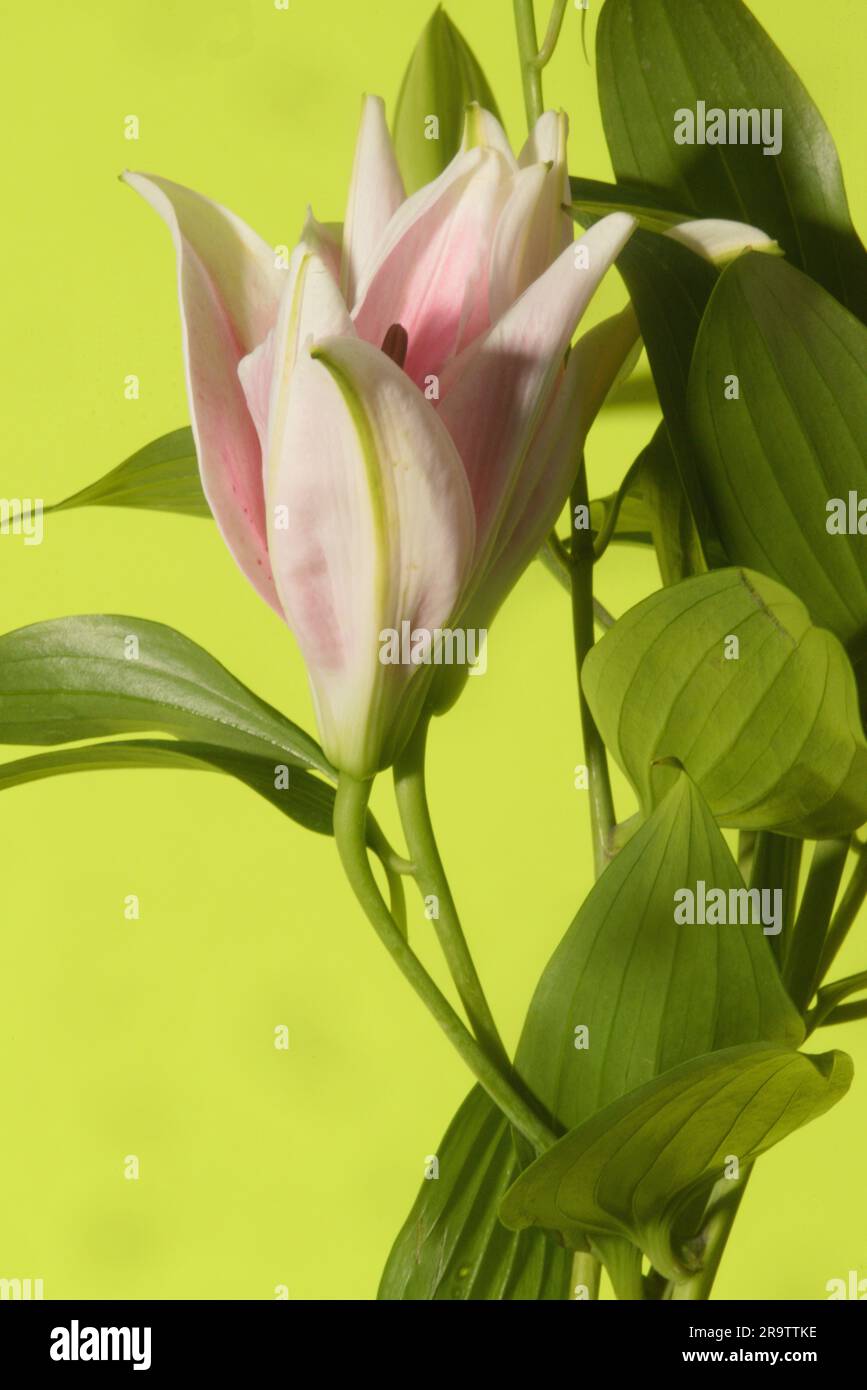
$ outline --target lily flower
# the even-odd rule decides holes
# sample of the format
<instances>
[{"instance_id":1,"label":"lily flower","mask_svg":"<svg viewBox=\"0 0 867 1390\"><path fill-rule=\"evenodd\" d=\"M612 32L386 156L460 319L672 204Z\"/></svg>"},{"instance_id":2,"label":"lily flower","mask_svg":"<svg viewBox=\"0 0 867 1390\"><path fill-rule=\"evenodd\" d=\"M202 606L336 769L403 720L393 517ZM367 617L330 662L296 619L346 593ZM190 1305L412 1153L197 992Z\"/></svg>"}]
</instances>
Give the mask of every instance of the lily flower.
<instances>
[{"instance_id":1,"label":"lily flower","mask_svg":"<svg viewBox=\"0 0 867 1390\"><path fill-rule=\"evenodd\" d=\"M575 329L597 285L634 229L634 219L618 212L599 221L573 246L568 203L565 115L545 112L516 160L496 118L477 107L469 108L462 148L440 176L406 198L380 99L366 97L342 231L308 219L286 269L279 254L232 213L195 192L155 176L128 172L124 177L168 223L176 247L188 395L204 492L227 545L250 582L292 629L307 665L323 747L338 769L364 779L394 761L416 723L433 675L430 663L387 664L382 658L384 632L449 630L466 611L487 618L543 542L566 499L585 432L621 361L618 326L597 330L592 355L575 350L563 367Z\"/></svg>"}]
</instances>

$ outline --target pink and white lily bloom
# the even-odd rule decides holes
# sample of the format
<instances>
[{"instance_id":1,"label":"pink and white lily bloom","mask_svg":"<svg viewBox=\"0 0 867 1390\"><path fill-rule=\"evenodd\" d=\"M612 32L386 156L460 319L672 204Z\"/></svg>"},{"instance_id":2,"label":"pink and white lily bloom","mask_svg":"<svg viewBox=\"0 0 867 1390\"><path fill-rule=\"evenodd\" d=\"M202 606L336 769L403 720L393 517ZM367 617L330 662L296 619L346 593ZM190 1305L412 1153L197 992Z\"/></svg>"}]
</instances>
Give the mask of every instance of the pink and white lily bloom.
<instances>
[{"instance_id":1,"label":"pink and white lily bloom","mask_svg":"<svg viewBox=\"0 0 867 1390\"><path fill-rule=\"evenodd\" d=\"M203 488L226 543L249 581L293 630L308 669L323 747L337 768L361 779L392 763L413 729L430 685L432 666L382 662L382 634L403 629L433 633L468 621L483 627L544 540L566 501L585 433L631 340L613 319L589 335L563 360L594 289L634 229L634 219L620 212L603 218L576 244L567 211L566 116L545 112L516 160L497 120L476 106L468 111L462 148L438 179L406 198L380 99L368 96L364 105L342 233L308 218L289 262L225 208L166 179L129 172L124 177L168 223L176 246L188 393Z\"/></svg>"}]
</instances>

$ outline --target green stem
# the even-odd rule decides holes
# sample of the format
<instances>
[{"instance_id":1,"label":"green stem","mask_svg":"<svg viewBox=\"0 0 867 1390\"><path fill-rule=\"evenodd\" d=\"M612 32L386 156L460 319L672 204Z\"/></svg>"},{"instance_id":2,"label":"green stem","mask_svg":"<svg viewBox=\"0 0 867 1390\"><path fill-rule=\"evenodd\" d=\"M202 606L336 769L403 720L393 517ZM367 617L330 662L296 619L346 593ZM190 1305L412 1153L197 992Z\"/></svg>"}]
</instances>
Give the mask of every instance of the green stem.
<instances>
[{"instance_id":1,"label":"green stem","mask_svg":"<svg viewBox=\"0 0 867 1390\"><path fill-rule=\"evenodd\" d=\"M566 7L567 0L553 0L552 7L544 40L533 62L534 66L540 70L546 66L553 55L558 41Z\"/></svg>"},{"instance_id":2,"label":"green stem","mask_svg":"<svg viewBox=\"0 0 867 1390\"><path fill-rule=\"evenodd\" d=\"M556 533L552 532L545 544L539 552L537 557L548 571L553 575L567 592L571 593L571 572L569 552ZM593 602L594 620L597 626L604 630L610 629L617 620L594 595Z\"/></svg>"},{"instance_id":3,"label":"green stem","mask_svg":"<svg viewBox=\"0 0 867 1390\"><path fill-rule=\"evenodd\" d=\"M540 69L537 65L538 45L533 0L513 0L513 4L525 107L528 128L532 128L543 112L542 82Z\"/></svg>"},{"instance_id":4,"label":"green stem","mask_svg":"<svg viewBox=\"0 0 867 1390\"><path fill-rule=\"evenodd\" d=\"M515 1127L540 1154L556 1141L556 1137L483 1050L415 955L384 902L369 863L365 824L371 784L340 774L334 811L334 832L340 858L350 884L373 927L404 976L427 1007L449 1040L491 1098Z\"/></svg>"},{"instance_id":5,"label":"green stem","mask_svg":"<svg viewBox=\"0 0 867 1390\"><path fill-rule=\"evenodd\" d=\"M580 715L585 757L588 770L591 827L596 878L600 875L610 859L612 838L616 819L614 809L606 750L580 685L584 660L594 644L593 607L593 542L590 529L574 531L570 554L572 582L573 631ZM578 475L570 503L570 514L574 519L576 507L589 505L585 460L582 454Z\"/></svg>"},{"instance_id":6,"label":"green stem","mask_svg":"<svg viewBox=\"0 0 867 1390\"><path fill-rule=\"evenodd\" d=\"M780 932L768 938L779 969L785 951L789 951L793 932L802 849L802 841L767 831L759 831L755 837L752 862L748 878L750 888L780 890L782 894L782 920Z\"/></svg>"},{"instance_id":7,"label":"green stem","mask_svg":"<svg viewBox=\"0 0 867 1390\"><path fill-rule=\"evenodd\" d=\"M867 990L867 970L833 982L818 991L816 1004L807 1017L808 1035L818 1027L845 1021L850 1017L859 1017L861 1013L839 1015L838 1007L852 994ZM867 1001L862 1001L844 1007L849 1010L863 1010L867 1005Z\"/></svg>"},{"instance_id":8,"label":"green stem","mask_svg":"<svg viewBox=\"0 0 867 1390\"><path fill-rule=\"evenodd\" d=\"M575 1252L573 1257L572 1274L572 1294L578 1285L587 1287L589 1300L598 1300L601 1277L601 1262L590 1252Z\"/></svg>"},{"instance_id":9,"label":"green stem","mask_svg":"<svg viewBox=\"0 0 867 1390\"><path fill-rule=\"evenodd\" d=\"M713 1208L703 1229L704 1251L702 1268L688 1280L671 1286L670 1301L699 1301L708 1299L752 1170L749 1166L740 1178L727 1181L728 1191Z\"/></svg>"},{"instance_id":10,"label":"green stem","mask_svg":"<svg viewBox=\"0 0 867 1390\"><path fill-rule=\"evenodd\" d=\"M425 762L428 721L423 716L394 768L395 792L409 854L415 866L415 876L423 896L435 895L437 902L437 914L432 920L447 963L475 1036L489 1056L506 1069L510 1068L509 1059L500 1037L467 943L437 844L428 806L425 779Z\"/></svg>"},{"instance_id":11,"label":"green stem","mask_svg":"<svg viewBox=\"0 0 867 1390\"><path fill-rule=\"evenodd\" d=\"M867 1016L867 1000L861 1000L842 1004L832 1010L822 1021L820 1026L825 1027L861 1020Z\"/></svg>"},{"instance_id":12,"label":"green stem","mask_svg":"<svg viewBox=\"0 0 867 1390\"><path fill-rule=\"evenodd\" d=\"M862 852L859 856L851 878L830 924L817 974L816 985L820 984L826 976L859 912L867 894L867 856Z\"/></svg>"},{"instance_id":13,"label":"green stem","mask_svg":"<svg viewBox=\"0 0 867 1390\"><path fill-rule=\"evenodd\" d=\"M801 1012L805 1012L815 991L820 964L837 895L845 867L849 848L849 837L817 841L812 856L808 878L784 963L783 976L792 1000Z\"/></svg>"}]
</instances>

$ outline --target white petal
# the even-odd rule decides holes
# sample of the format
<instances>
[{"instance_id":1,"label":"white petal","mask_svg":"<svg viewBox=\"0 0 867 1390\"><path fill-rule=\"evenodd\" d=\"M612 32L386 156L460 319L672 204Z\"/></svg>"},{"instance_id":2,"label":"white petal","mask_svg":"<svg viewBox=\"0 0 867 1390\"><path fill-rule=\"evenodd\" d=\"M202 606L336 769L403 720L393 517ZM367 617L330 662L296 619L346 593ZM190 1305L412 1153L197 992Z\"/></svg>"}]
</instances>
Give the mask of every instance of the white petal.
<instances>
[{"instance_id":1,"label":"white petal","mask_svg":"<svg viewBox=\"0 0 867 1390\"><path fill-rule=\"evenodd\" d=\"M360 131L357 142L344 225L341 285L347 303L353 303L357 286L390 220L405 199L405 193L385 115L384 103L381 98L369 95L364 98Z\"/></svg>"},{"instance_id":2,"label":"white petal","mask_svg":"<svg viewBox=\"0 0 867 1390\"><path fill-rule=\"evenodd\" d=\"M666 235L686 246L696 254L718 266L722 265L747 250L761 251L773 254L780 254L778 243L760 229L743 223L721 219L699 219L678 224L667 231Z\"/></svg>"},{"instance_id":3,"label":"white petal","mask_svg":"<svg viewBox=\"0 0 867 1390\"><path fill-rule=\"evenodd\" d=\"M433 630L447 625L465 585L472 556L474 534L472 504L459 456L431 406L403 372L380 351L359 340L337 337L301 354L290 384L285 420L269 494L269 540L276 581L288 620L299 642L312 684L323 745L335 765L357 776L367 776L390 760L412 725L413 701L421 698L431 668L383 664L381 634L408 621L413 629Z\"/></svg>"}]
</instances>

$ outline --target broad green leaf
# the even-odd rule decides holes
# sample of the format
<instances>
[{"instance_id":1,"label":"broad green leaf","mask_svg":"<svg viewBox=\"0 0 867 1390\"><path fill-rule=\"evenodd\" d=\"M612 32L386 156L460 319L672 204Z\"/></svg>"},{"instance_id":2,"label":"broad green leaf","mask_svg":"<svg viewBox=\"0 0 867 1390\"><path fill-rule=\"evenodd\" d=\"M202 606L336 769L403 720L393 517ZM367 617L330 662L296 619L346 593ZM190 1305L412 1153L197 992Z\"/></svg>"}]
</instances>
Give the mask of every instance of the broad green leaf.
<instances>
[{"instance_id":1,"label":"broad green leaf","mask_svg":"<svg viewBox=\"0 0 867 1390\"><path fill-rule=\"evenodd\" d=\"M424 29L408 64L396 103L393 127L395 148L408 194L435 179L452 159L460 146L466 105L475 102L499 118L495 99L479 63L460 32L439 4Z\"/></svg>"},{"instance_id":2,"label":"broad green leaf","mask_svg":"<svg viewBox=\"0 0 867 1390\"><path fill-rule=\"evenodd\" d=\"M817 838L846 835L867 820L867 752L852 668L841 645L831 633L812 624L806 608L795 595L764 575L741 569L725 569L692 578L651 595L622 617L593 648L584 665L583 688L603 738L630 780L646 813L676 773L654 763L675 758L695 781L721 825Z\"/></svg>"},{"instance_id":3,"label":"broad green leaf","mask_svg":"<svg viewBox=\"0 0 867 1390\"><path fill-rule=\"evenodd\" d=\"M201 647L169 627L142 619L109 615L88 615L45 621L0 636L0 742L12 744L60 744L101 736L157 731L192 741L317 769L333 780L337 776L316 741L245 687Z\"/></svg>"},{"instance_id":4,"label":"broad green leaf","mask_svg":"<svg viewBox=\"0 0 867 1390\"><path fill-rule=\"evenodd\" d=\"M745 887L723 838L698 792L683 775L661 805L602 874L548 964L532 1000L516 1057L516 1069L554 1121L569 1128L612 1100L686 1058L738 1042L766 1040L796 1044L804 1037L804 1024L786 996L760 924L682 927L674 922L675 891L702 880L726 891ZM425 1183L389 1257L384 1288L437 1290L452 1268L482 1269L487 1280L500 1279L503 1232L496 1219L497 1199L520 1166L506 1124L484 1094L473 1092L456 1116L440 1149L440 1180ZM469 1155L463 1168L451 1161L450 1144ZM589 1028L588 1047L576 1047L577 1026ZM390 1293L384 1296L454 1296L431 1293ZM522 1257L532 1264L542 1256L527 1250ZM449 1264L441 1257L446 1231ZM447 1174L441 1156L448 1151L450 1160Z\"/></svg>"},{"instance_id":5,"label":"broad green leaf","mask_svg":"<svg viewBox=\"0 0 867 1390\"><path fill-rule=\"evenodd\" d=\"M418 1197L389 1255L378 1293L379 1300L561 1300L568 1297L572 1255L540 1232L513 1233L505 1229L496 1216L501 1198L520 1170L509 1125L480 1086L474 1088L460 1107L435 1153L440 1167L437 1179L424 1180Z\"/></svg>"},{"instance_id":6,"label":"broad green leaf","mask_svg":"<svg viewBox=\"0 0 867 1390\"><path fill-rule=\"evenodd\" d=\"M334 789L304 769L293 766L285 778L277 773L282 766L277 755L269 759L214 745L164 739L111 741L56 750L0 764L0 790L51 777L80 771L118 769L210 770L229 774L259 793L282 812L308 829L324 834L333 834Z\"/></svg>"},{"instance_id":7,"label":"broad green leaf","mask_svg":"<svg viewBox=\"0 0 867 1390\"><path fill-rule=\"evenodd\" d=\"M735 1156L742 1170L768 1149L836 1104L850 1087L853 1064L845 1054L833 1052L812 1056L769 1044L747 1044L696 1058L667 1072L600 1111L574 1129L537 1160L517 1180L502 1202L501 1219L515 1231L538 1225L569 1240L588 1231L603 1247L612 1238L639 1246L663 1277L680 1282L696 1270L698 1258L681 1240L683 1218L726 1176L726 1167Z\"/></svg>"},{"instance_id":8,"label":"broad green leaf","mask_svg":"<svg viewBox=\"0 0 867 1390\"><path fill-rule=\"evenodd\" d=\"M95 505L139 508L199 516L211 516L201 486L193 437L189 426L162 436L137 451L114 469L92 484L45 509L46 513Z\"/></svg>"},{"instance_id":9,"label":"broad green leaf","mask_svg":"<svg viewBox=\"0 0 867 1390\"><path fill-rule=\"evenodd\" d=\"M804 1024L785 993L761 922L683 925L675 920L676 892L703 882L709 887L744 894L744 882L704 799L687 776L680 774L657 808L600 876L547 965L532 1000L516 1055L516 1069L552 1118L569 1129L619 1097L685 1060L735 1044L761 1041L797 1045L804 1037Z\"/></svg>"},{"instance_id":10,"label":"broad green leaf","mask_svg":"<svg viewBox=\"0 0 867 1390\"><path fill-rule=\"evenodd\" d=\"M848 517L850 491L867 500L867 329L814 282L782 261L748 253L724 270L711 297L697 340L689 385L689 417L702 483L718 530L732 563L748 565L781 581L803 598L815 621L831 629L857 658L867 642L867 536L828 533L829 499L840 498Z\"/></svg>"},{"instance_id":11,"label":"broad green leaf","mask_svg":"<svg viewBox=\"0 0 867 1390\"><path fill-rule=\"evenodd\" d=\"M597 32L597 69L602 119L617 180L640 185L663 205L686 208L692 216L727 218L755 225L777 240L787 257L863 318L867 309L867 258L851 223L837 152L824 121L796 74L741 0L605 0ZM698 109L726 111L782 112L781 145L777 154L765 154L762 142L714 144L694 143L675 142L676 112Z\"/></svg>"},{"instance_id":12,"label":"broad green leaf","mask_svg":"<svg viewBox=\"0 0 867 1390\"><path fill-rule=\"evenodd\" d=\"M643 338L677 469L708 560L716 565L724 561L695 464L694 450L687 422L687 385L696 336L718 272L711 264L686 247L664 235L637 230L618 256L617 267L627 286ZM595 220L588 215L575 213L576 220L584 226Z\"/></svg>"}]
</instances>

